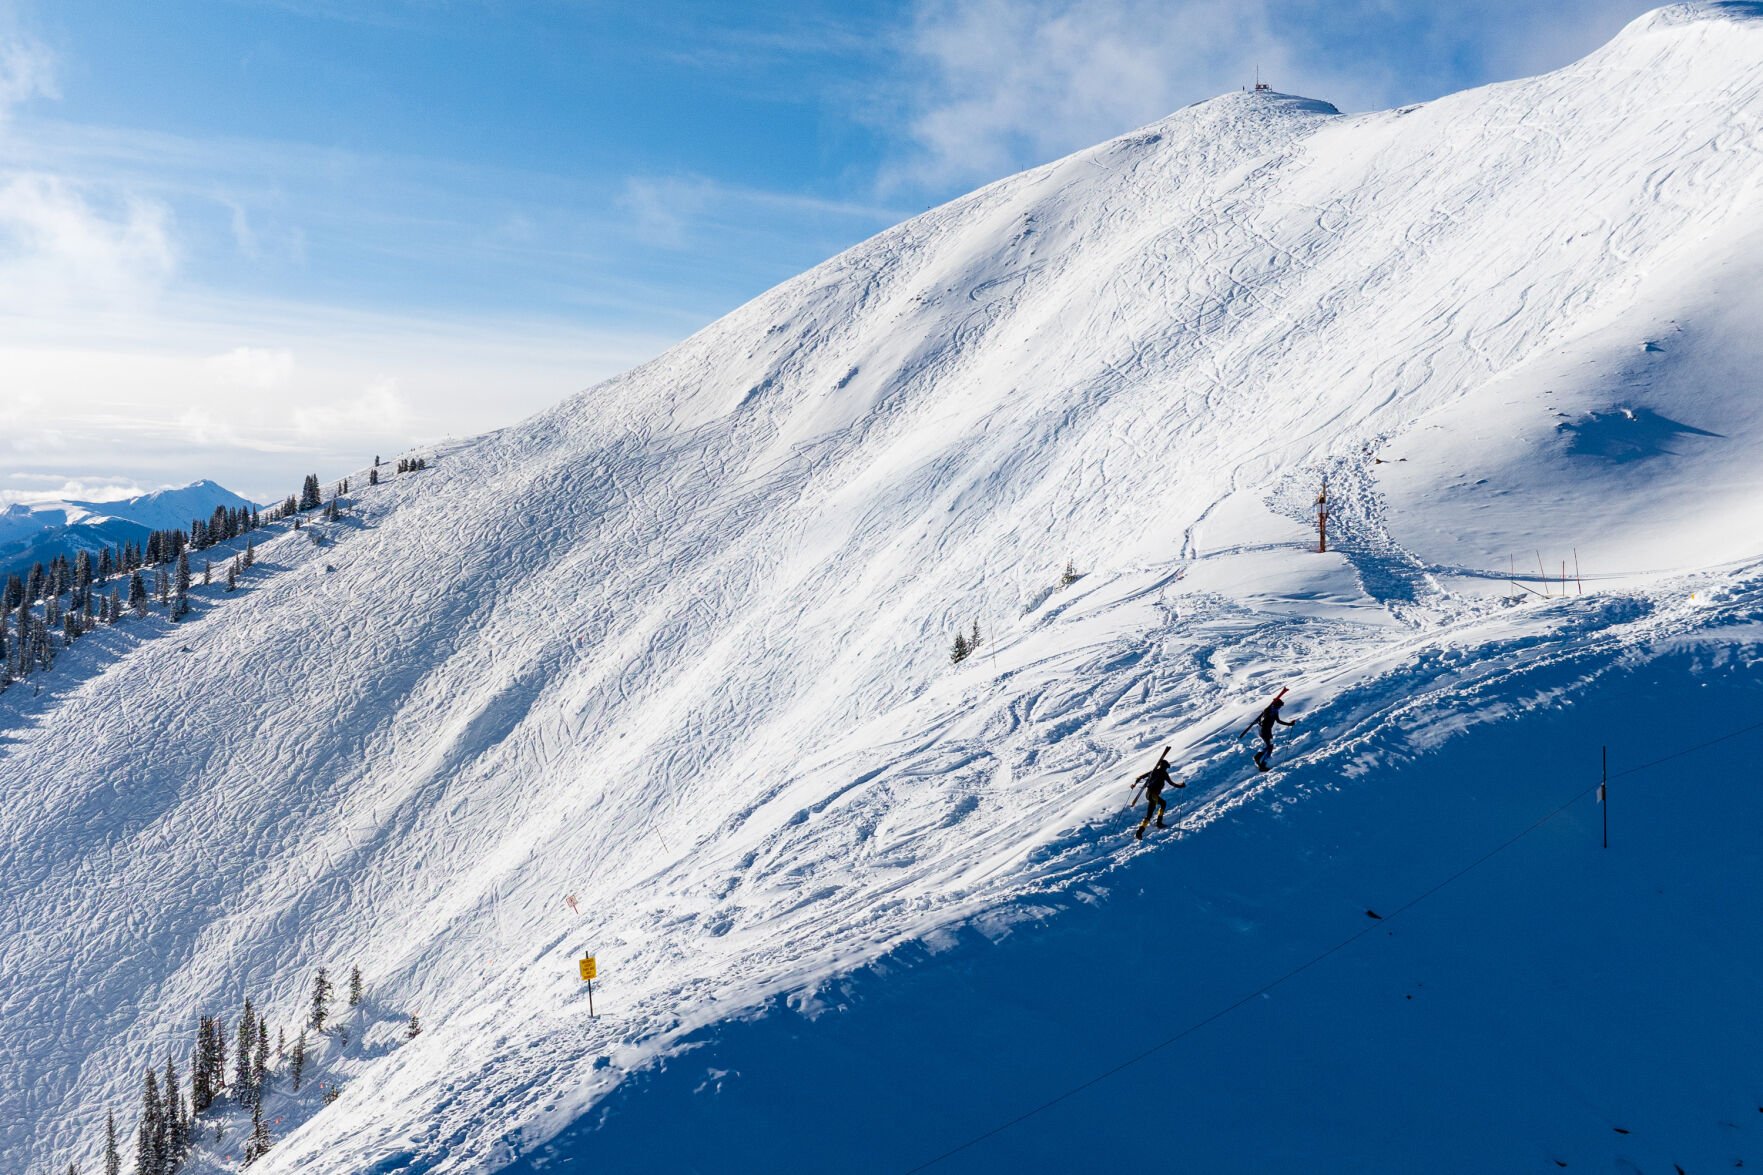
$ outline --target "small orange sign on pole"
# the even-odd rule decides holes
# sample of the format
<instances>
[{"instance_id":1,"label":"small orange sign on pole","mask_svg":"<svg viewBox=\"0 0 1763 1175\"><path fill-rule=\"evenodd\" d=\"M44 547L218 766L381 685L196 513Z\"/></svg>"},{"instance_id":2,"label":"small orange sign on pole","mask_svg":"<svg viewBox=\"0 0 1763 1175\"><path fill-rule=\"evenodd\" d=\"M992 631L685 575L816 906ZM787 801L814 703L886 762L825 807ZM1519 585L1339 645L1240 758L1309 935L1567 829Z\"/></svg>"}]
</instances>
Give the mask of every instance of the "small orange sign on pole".
<instances>
[{"instance_id":1,"label":"small orange sign on pole","mask_svg":"<svg viewBox=\"0 0 1763 1175\"><path fill-rule=\"evenodd\" d=\"M596 958L590 954L579 960L579 968L581 977L588 985L588 990L590 1005L590 1017L596 1016L593 1003L593 981L597 976L597 965Z\"/></svg>"}]
</instances>

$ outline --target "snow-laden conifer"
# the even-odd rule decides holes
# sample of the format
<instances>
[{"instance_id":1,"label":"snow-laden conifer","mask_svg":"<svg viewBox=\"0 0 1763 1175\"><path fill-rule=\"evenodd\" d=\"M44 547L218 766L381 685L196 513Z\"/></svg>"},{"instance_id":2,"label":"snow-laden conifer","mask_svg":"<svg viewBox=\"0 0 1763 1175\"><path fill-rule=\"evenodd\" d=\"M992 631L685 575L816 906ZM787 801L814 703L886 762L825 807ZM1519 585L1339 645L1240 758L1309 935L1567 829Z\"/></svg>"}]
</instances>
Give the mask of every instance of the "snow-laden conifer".
<instances>
[{"instance_id":1,"label":"snow-laden conifer","mask_svg":"<svg viewBox=\"0 0 1763 1175\"><path fill-rule=\"evenodd\" d=\"M328 1011L328 1007L332 992L332 984L328 978L326 969L322 967L317 970L312 992L309 1024L315 1032L323 1033Z\"/></svg>"}]
</instances>

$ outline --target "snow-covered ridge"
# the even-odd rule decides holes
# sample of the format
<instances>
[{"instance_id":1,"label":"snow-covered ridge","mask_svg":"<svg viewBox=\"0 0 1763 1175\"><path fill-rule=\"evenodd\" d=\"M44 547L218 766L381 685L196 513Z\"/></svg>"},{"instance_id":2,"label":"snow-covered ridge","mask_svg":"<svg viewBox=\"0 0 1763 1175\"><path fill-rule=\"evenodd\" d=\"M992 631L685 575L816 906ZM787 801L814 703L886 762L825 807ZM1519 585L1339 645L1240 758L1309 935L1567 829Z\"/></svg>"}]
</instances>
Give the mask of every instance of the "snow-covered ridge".
<instances>
[{"instance_id":1,"label":"snow-covered ridge","mask_svg":"<svg viewBox=\"0 0 1763 1175\"><path fill-rule=\"evenodd\" d=\"M527 422L439 456L430 473L363 492L348 532L324 549L292 535L262 547L263 586L63 695L1 697L0 830L9 883L0 1018L0 1105L0 1167L93 1152L106 1108L135 1104L135 1065L186 1039L194 1016L253 996L286 1021L317 965L360 961L384 1006L421 1013L426 1033L352 1077L355 1090L280 1141L257 1171L480 1170L533 1148L687 1033L1020 894L1093 874L1121 859L1118 782L1166 742L1194 773L1192 836L1239 808L1306 787L1306 770L1349 781L1388 720L1424 725L1427 691L1485 679L1493 711L1517 708L1494 687L1531 657L1635 657L1752 609L1763 401L1756 393L1763 26L1730 4L1742 19L1634 26L1610 47L1559 73L1366 116L1283 95L1230 94L924 214L763 295L661 357ZM1287 683L1306 722L1278 773L1253 777L1228 741L1261 697ZM1309 505L1325 473L1337 509L1331 554L1306 552ZM587 949L601 957L600 1019L589 1021L572 960ZM980 655L951 670L948 639L979 621ZM1703 607L1709 585L1729 593L1731 614ZM1068 558L1086 575L1055 588Z\"/></svg>"}]
</instances>

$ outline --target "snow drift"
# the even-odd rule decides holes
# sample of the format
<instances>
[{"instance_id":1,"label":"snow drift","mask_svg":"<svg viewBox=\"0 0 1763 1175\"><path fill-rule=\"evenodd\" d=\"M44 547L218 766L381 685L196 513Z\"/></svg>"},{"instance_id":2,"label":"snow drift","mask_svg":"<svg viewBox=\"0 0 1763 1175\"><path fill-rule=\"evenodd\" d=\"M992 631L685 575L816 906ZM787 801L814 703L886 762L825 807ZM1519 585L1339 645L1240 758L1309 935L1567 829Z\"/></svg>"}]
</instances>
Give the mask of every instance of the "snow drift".
<instances>
[{"instance_id":1,"label":"snow drift","mask_svg":"<svg viewBox=\"0 0 1763 1175\"><path fill-rule=\"evenodd\" d=\"M5 694L0 823L8 883L0 1005L0 1167L95 1153L106 1109L133 1114L141 1065L187 1047L196 1016L254 998L277 1024L297 1020L313 968L362 966L376 1005L428 1025L414 1042L335 1058L344 1096L280 1138L257 1171L479 1171L529 1155L691 1034L991 910L1130 866L1121 786L1166 742L1182 755L1186 839L1366 772L1392 755L1438 754L1460 730L1549 701L1515 685L1540 656L1596 668L1714 631L1741 642L1756 602L1763 398L1757 396L1763 23L1757 4L1663 8L1565 71L1362 117L1284 94L1233 93L926 213L763 295L654 361L518 426L436 455L431 471L367 490L325 547L292 534L262 545L258 583L108 664L87 644L44 697ZM1284 683L1303 722L1271 775L1255 778L1230 740L1267 693ZM1330 554L1307 551L1308 507L1325 475L1336 510ZM571 959L594 951L604 976L592 1021ZM978 621L981 653L952 670L948 641Z\"/></svg>"}]
</instances>

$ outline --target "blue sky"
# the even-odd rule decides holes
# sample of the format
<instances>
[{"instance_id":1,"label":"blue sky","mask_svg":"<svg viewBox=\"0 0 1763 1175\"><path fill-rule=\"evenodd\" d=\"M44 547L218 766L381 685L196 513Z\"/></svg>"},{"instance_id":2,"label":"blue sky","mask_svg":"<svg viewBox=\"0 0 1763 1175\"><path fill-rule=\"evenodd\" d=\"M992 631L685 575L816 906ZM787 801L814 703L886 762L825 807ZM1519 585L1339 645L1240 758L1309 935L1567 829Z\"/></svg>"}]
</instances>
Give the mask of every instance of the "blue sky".
<instances>
[{"instance_id":1,"label":"blue sky","mask_svg":"<svg viewBox=\"0 0 1763 1175\"><path fill-rule=\"evenodd\" d=\"M765 3L465 0L0 0L0 500L60 493L102 495L214 477L252 496L281 497L308 469L326 475L411 442L505 425L656 352L759 292L884 227L988 180L1079 148L1251 79L1256 65L1280 89L1328 99L1348 110L1380 108L1562 65L1600 44L1650 4L1620 0L1470 0L1452 5L1395 0L938 0Z\"/></svg>"}]
</instances>

